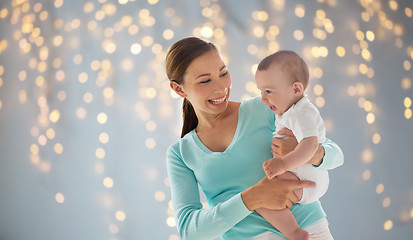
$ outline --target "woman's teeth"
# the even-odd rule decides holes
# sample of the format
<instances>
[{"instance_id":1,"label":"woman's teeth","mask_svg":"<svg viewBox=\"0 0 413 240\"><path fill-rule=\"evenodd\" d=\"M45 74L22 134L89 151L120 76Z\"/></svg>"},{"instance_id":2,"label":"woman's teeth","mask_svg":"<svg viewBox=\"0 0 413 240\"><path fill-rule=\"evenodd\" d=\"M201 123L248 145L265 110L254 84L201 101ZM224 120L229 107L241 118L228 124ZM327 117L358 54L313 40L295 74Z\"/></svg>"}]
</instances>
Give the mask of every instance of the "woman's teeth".
<instances>
[{"instance_id":1,"label":"woman's teeth","mask_svg":"<svg viewBox=\"0 0 413 240\"><path fill-rule=\"evenodd\" d=\"M226 98L226 96L223 97L218 99L209 100L209 102L210 102L214 104L220 104L224 102Z\"/></svg>"}]
</instances>

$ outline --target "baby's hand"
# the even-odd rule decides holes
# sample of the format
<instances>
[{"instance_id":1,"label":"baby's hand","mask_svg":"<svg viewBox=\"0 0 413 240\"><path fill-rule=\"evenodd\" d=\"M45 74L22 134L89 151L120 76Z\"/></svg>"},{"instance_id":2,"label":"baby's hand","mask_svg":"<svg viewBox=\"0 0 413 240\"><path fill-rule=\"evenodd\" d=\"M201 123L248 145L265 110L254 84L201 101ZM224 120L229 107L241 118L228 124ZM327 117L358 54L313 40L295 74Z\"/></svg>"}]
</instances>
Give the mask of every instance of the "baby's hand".
<instances>
[{"instance_id":1,"label":"baby's hand","mask_svg":"<svg viewBox=\"0 0 413 240\"><path fill-rule=\"evenodd\" d=\"M271 179L285 172L286 170L285 171L283 160L280 158L273 158L268 160L263 163L263 168L268 178Z\"/></svg>"}]
</instances>

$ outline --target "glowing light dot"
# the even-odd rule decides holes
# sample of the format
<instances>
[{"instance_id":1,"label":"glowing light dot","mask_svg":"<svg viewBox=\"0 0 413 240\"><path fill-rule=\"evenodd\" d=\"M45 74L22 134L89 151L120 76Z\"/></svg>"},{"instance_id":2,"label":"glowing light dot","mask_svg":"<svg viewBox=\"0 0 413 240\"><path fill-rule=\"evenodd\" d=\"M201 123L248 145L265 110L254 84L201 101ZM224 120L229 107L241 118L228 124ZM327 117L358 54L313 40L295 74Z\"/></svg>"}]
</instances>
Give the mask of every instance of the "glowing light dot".
<instances>
[{"instance_id":1,"label":"glowing light dot","mask_svg":"<svg viewBox=\"0 0 413 240\"><path fill-rule=\"evenodd\" d=\"M380 134L376 133L375 133L372 138L372 142L375 144L376 144L380 143L381 139L381 138Z\"/></svg>"},{"instance_id":2,"label":"glowing light dot","mask_svg":"<svg viewBox=\"0 0 413 240\"><path fill-rule=\"evenodd\" d=\"M114 183L113 179L109 177L105 177L103 181L103 185L107 188L112 188L114 184Z\"/></svg>"},{"instance_id":3,"label":"glowing light dot","mask_svg":"<svg viewBox=\"0 0 413 240\"><path fill-rule=\"evenodd\" d=\"M206 38L209 38L213 36L213 30L212 28L208 26L203 26L205 27L202 27L201 31L201 35Z\"/></svg>"},{"instance_id":4,"label":"glowing light dot","mask_svg":"<svg viewBox=\"0 0 413 240\"><path fill-rule=\"evenodd\" d=\"M401 81L401 84L402 88L406 90L411 88L412 83L410 78L405 77L405 79L404 77Z\"/></svg>"},{"instance_id":5,"label":"glowing light dot","mask_svg":"<svg viewBox=\"0 0 413 240\"><path fill-rule=\"evenodd\" d=\"M410 108L412 104L412 100L408 97L407 96L404 100L404 105L406 108Z\"/></svg>"},{"instance_id":6,"label":"glowing light dot","mask_svg":"<svg viewBox=\"0 0 413 240\"><path fill-rule=\"evenodd\" d=\"M62 6L64 2L63 0L55 0L54 4L55 6L55 8L58 8L62 7Z\"/></svg>"},{"instance_id":7,"label":"glowing light dot","mask_svg":"<svg viewBox=\"0 0 413 240\"><path fill-rule=\"evenodd\" d=\"M373 106L373 104L369 101L365 101L364 103L364 107L363 105L365 111L368 112L372 110Z\"/></svg>"},{"instance_id":8,"label":"glowing light dot","mask_svg":"<svg viewBox=\"0 0 413 240\"><path fill-rule=\"evenodd\" d=\"M87 2L83 7L84 14L85 13L87 14L90 13L94 10L94 3L92 2Z\"/></svg>"},{"instance_id":9,"label":"glowing light dot","mask_svg":"<svg viewBox=\"0 0 413 240\"><path fill-rule=\"evenodd\" d=\"M115 218L119 221L124 221L126 218L126 214L122 211L117 211L115 214Z\"/></svg>"},{"instance_id":10,"label":"glowing light dot","mask_svg":"<svg viewBox=\"0 0 413 240\"><path fill-rule=\"evenodd\" d=\"M412 116L412 110L408 108L408 109L405 110L404 114L406 119L410 119Z\"/></svg>"},{"instance_id":11,"label":"glowing light dot","mask_svg":"<svg viewBox=\"0 0 413 240\"><path fill-rule=\"evenodd\" d=\"M157 125L156 124L154 121L148 121L146 124L146 129L151 132L156 130Z\"/></svg>"},{"instance_id":12,"label":"glowing light dot","mask_svg":"<svg viewBox=\"0 0 413 240\"><path fill-rule=\"evenodd\" d=\"M326 13L322 10L317 10L316 13L316 17L319 19L324 19L326 17Z\"/></svg>"},{"instance_id":13,"label":"glowing light dot","mask_svg":"<svg viewBox=\"0 0 413 240\"><path fill-rule=\"evenodd\" d=\"M148 0L148 3L152 5L153 5L157 4L159 0Z\"/></svg>"},{"instance_id":14,"label":"glowing light dot","mask_svg":"<svg viewBox=\"0 0 413 240\"><path fill-rule=\"evenodd\" d=\"M116 50L117 47L115 43L111 40L105 40L104 42L103 40L102 47L106 53L111 54L113 54Z\"/></svg>"},{"instance_id":15,"label":"glowing light dot","mask_svg":"<svg viewBox=\"0 0 413 240\"><path fill-rule=\"evenodd\" d=\"M4 8L0 10L0 18L2 18L3 19L7 17L8 13L8 9Z\"/></svg>"},{"instance_id":16,"label":"glowing light dot","mask_svg":"<svg viewBox=\"0 0 413 240\"><path fill-rule=\"evenodd\" d=\"M370 42L374 41L375 37L375 36L374 32L370 31L367 31L366 34L367 41L368 39Z\"/></svg>"},{"instance_id":17,"label":"glowing light dot","mask_svg":"<svg viewBox=\"0 0 413 240\"><path fill-rule=\"evenodd\" d=\"M87 112L85 108L84 107L80 107L76 109L76 117L79 119L85 119L87 114Z\"/></svg>"},{"instance_id":18,"label":"glowing light dot","mask_svg":"<svg viewBox=\"0 0 413 240\"><path fill-rule=\"evenodd\" d=\"M159 202L161 202L165 200L165 193L161 191L159 191L155 193L155 199Z\"/></svg>"},{"instance_id":19,"label":"glowing light dot","mask_svg":"<svg viewBox=\"0 0 413 240\"><path fill-rule=\"evenodd\" d=\"M93 101L93 97L92 93L88 92L84 94L83 97L83 101L86 103L91 103Z\"/></svg>"},{"instance_id":20,"label":"glowing light dot","mask_svg":"<svg viewBox=\"0 0 413 240\"><path fill-rule=\"evenodd\" d=\"M295 39L299 41L303 40L304 36L304 35L303 31L299 30L295 30L293 34Z\"/></svg>"},{"instance_id":21,"label":"glowing light dot","mask_svg":"<svg viewBox=\"0 0 413 240\"><path fill-rule=\"evenodd\" d=\"M151 149L155 148L156 144L156 141L152 138L148 138L145 142L145 146L149 149Z\"/></svg>"},{"instance_id":22,"label":"glowing light dot","mask_svg":"<svg viewBox=\"0 0 413 240\"><path fill-rule=\"evenodd\" d=\"M378 184L376 187L376 193L378 194L382 194L384 190L384 185L382 184Z\"/></svg>"},{"instance_id":23,"label":"glowing light dot","mask_svg":"<svg viewBox=\"0 0 413 240\"><path fill-rule=\"evenodd\" d=\"M410 212L410 217L413 218L413 207Z\"/></svg>"},{"instance_id":24,"label":"glowing light dot","mask_svg":"<svg viewBox=\"0 0 413 240\"><path fill-rule=\"evenodd\" d=\"M39 152L39 148L36 144L32 144L30 148L30 150L33 155L37 155Z\"/></svg>"},{"instance_id":25,"label":"glowing light dot","mask_svg":"<svg viewBox=\"0 0 413 240\"><path fill-rule=\"evenodd\" d=\"M318 97L315 99L315 103L317 107L322 108L325 104L325 99L322 97Z\"/></svg>"},{"instance_id":26,"label":"glowing light dot","mask_svg":"<svg viewBox=\"0 0 413 240\"><path fill-rule=\"evenodd\" d=\"M55 133L54 129L50 128L46 131L46 136L50 139L54 139L55 135Z\"/></svg>"},{"instance_id":27,"label":"glowing light dot","mask_svg":"<svg viewBox=\"0 0 413 240\"><path fill-rule=\"evenodd\" d=\"M373 152L369 149L365 149L362 153L362 159L364 163L368 163L372 162L373 158Z\"/></svg>"},{"instance_id":28,"label":"glowing light dot","mask_svg":"<svg viewBox=\"0 0 413 240\"><path fill-rule=\"evenodd\" d=\"M398 3L394 0L390 0L389 3L390 10L391 8L394 12L395 11L398 9Z\"/></svg>"},{"instance_id":29,"label":"glowing light dot","mask_svg":"<svg viewBox=\"0 0 413 240\"><path fill-rule=\"evenodd\" d=\"M55 196L55 198L56 202L60 203L64 203L65 199L63 194L61 193L57 193Z\"/></svg>"},{"instance_id":30,"label":"glowing light dot","mask_svg":"<svg viewBox=\"0 0 413 240\"><path fill-rule=\"evenodd\" d=\"M393 222L391 220L387 220L384 224L384 230L388 231L392 229L393 225Z\"/></svg>"},{"instance_id":31,"label":"glowing light dot","mask_svg":"<svg viewBox=\"0 0 413 240\"><path fill-rule=\"evenodd\" d=\"M368 124L370 124L374 123L375 119L375 115L372 113L368 113L366 117L366 120Z\"/></svg>"},{"instance_id":32,"label":"glowing light dot","mask_svg":"<svg viewBox=\"0 0 413 240\"><path fill-rule=\"evenodd\" d=\"M51 166L50 162L44 161L46 162L41 162L40 165L40 170L45 173L47 173L51 171Z\"/></svg>"},{"instance_id":33,"label":"glowing light dot","mask_svg":"<svg viewBox=\"0 0 413 240\"><path fill-rule=\"evenodd\" d=\"M170 29L166 29L163 33L163 35L164 39L169 40L173 38L174 36L174 32Z\"/></svg>"},{"instance_id":34,"label":"glowing light dot","mask_svg":"<svg viewBox=\"0 0 413 240\"><path fill-rule=\"evenodd\" d=\"M156 89L154 88L147 88L146 91L146 96L147 98L152 99L156 97L157 93Z\"/></svg>"},{"instance_id":35,"label":"glowing light dot","mask_svg":"<svg viewBox=\"0 0 413 240\"><path fill-rule=\"evenodd\" d=\"M322 85L318 84L316 85L315 85L313 89L314 93L318 96L322 95L324 90Z\"/></svg>"},{"instance_id":36,"label":"glowing light dot","mask_svg":"<svg viewBox=\"0 0 413 240\"><path fill-rule=\"evenodd\" d=\"M295 11L295 15L300 18L303 18L305 15L305 9L304 5L300 4L296 5Z\"/></svg>"},{"instance_id":37,"label":"glowing light dot","mask_svg":"<svg viewBox=\"0 0 413 240\"><path fill-rule=\"evenodd\" d=\"M62 145L63 144L57 143L54 145L54 151L58 154L62 154L64 149Z\"/></svg>"},{"instance_id":38,"label":"glowing light dot","mask_svg":"<svg viewBox=\"0 0 413 240\"><path fill-rule=\"evenodd\" d=\"M148 47L153 44L153 38L150 36L145 36L142 40L143 47L144 46Z\"/></svg>"},{"instance_id":39,"label":"glowing light dot","mask_svg":"<svg viewBox=\"0 0 413 240\"><path fill-rule=\"evenodd\" d=\"M362 176L363 180L367 181L368 180L371 178L371 171L370 170L366 170L364 171Z\"/></svg>"},{"instance_id":40,"label":"glowing light dot","mask_svg":"<svg viewBox=\"0 0 413 240\"><path fill-rule=\"evenodd\" d=\"M359 65L359 69L360 73L365 74L367 74L368 70L368 68L366 64L363 63Z\"/></svg>"},{"instance_id":41,"label":"glowing light dot","mask_svg":"<svg viewBox=\"0 0 413 240\"><path fill-rule=\"evenodd\" d=\"M383 201L382 205L384 206L382 207L386 207L385 208L390 206L391 200L390 198L386 197Z\"/></svg>"},{"instance_id":42,"label":"glowing light dot","mask_svg":"<svg viewBox=\"0 0 413 240\"><path fill-rule=\"evenodd\" d=\"M168 217L166 221L166 222L169 227L176 227L176 223L174 217Z\"/></svg>"},{"instance_id":43,"label":"glowing light dot","mask_svg":"<svg viewBox=\"0 0 413 240\"><path fill-rule=\"evenodd\" d=\"M130 49L131 53L135 55L139 54L141 52L142 48L140 44L136 43L134 45L133 43Z\"/></svg>"},{"instance_id":44,"label":"glowing light dot","mask_svg":"<svg viewBox=\"0 0 413 240\"><path fill-rule=\"evenodd\" d=\"M174 234L173 234L169 236L168 240L179 240L180 238L178 235Z\"/></svg>"},{"instance_id":45,"label":"glowing light dot","mask_svg":"<svg viewBox=\"0 0 413 240\"><path fill-rule=\"evenodd\" d=\"M103 159L105 157L106 153L104 149L102 148L97 148L95 152L96 157L99 159Z\"/></svg>"},{"instance_id":46,"label":"glowing light dot","mask_svg":"<svg viewBox=\"0 0 413 240\"><path fill-rule=\"evenodd\" d=\"M97 119L98 123L103 124L105 124L107 122L108 118L106 114L104 113L99 113L97 117Z\"/></svg>"},{"instance_id":47,"label":"glowing light dot","mask_svg":"<svg viewBox=\"0 0 413 240\"><path fill-rule=\"evenodd\" d=\"M79 74L78 79L80 83L86 83L88 80L88 74L84 72L83 72Z\"/></svg>"},{"instance_id":48,"label":"glowing light dot","mask_svg":"<svg viewBox=\"0 0 413 240\"><path fill-rule=\"evenodd\" d=\"M407 7L405 9L405 13L407 17L412 17L413 13L412 9Z\"/></svg>"},{"instance_id":49,"label":"glowing light dot","mask_svg":"<svg viewBox=\"0 0 413 240\"><path fill-rule=\"evenodd\" d=\"M263 28L259 26L255 27L254 26L253 32L254 36L255 36L259 38L263 37L265 33L265 32L264 28Z\"/></svg>"},{"instance_id":50,"label":"glowing light dot","mask_svg":"<svg viewBox=\"0 0 413 240\"><path fill-rule=\"evenodd\" d=\"M60 112L58 110L54 110L50 113L49 117L50 121L54 123L56 123L60 118Z\"/></svg>"},{"instance_id":51,"label":"glowing light dot","mask_svg":"<svg viewBox=\"0 0 413 240\"><path fill-rule=\"evenodd\" d=\"M339 46L336 48L336 54L340 57L344 57L346 53L345 49L343 48L345 47Z\"/></svg>"},{"instance_id":52,"label":"glowing light dot","mask_svg":"<svg viewBox=\"0 0 413 240\"><path fill-rule=\"evenodd\" d=\"M106 133L104 132L100 134L99 137L99 141L103 144L105 144L109 142L109 135Z\"/></svg>"},{"instance_id":53,"label":"glowing light dot","mask_svg":"<svg viewBox=\"0 0 413 240\"><path fill-rule=\"evenodd\" d=\"M357 31L356 34L356 38L360 41L362 41L364 38L364 33L361 31Z\"/></svg>"},{"instance_id":54,"label":"glowing light dot","mask_svg":"<svg viewBox=\"0 0 413 240\"><path fill-rule=\"evenodd\" d=\"M317 67L318 68L314 68L313 73L314 77L317 78L321 78L323 75L323 70L321 68Z\"/></svg>"},{"instance_id":55,"label":"glowing light dot","mask_svg":"<svg viewBox=\"0 0 413 240\"><path fill-rule=\"evenodd\" d=\"M19 80L22 81L26 80L27 76L27 75L26 71L20 71L18 75Z\"/></svg>"}]
</instances>

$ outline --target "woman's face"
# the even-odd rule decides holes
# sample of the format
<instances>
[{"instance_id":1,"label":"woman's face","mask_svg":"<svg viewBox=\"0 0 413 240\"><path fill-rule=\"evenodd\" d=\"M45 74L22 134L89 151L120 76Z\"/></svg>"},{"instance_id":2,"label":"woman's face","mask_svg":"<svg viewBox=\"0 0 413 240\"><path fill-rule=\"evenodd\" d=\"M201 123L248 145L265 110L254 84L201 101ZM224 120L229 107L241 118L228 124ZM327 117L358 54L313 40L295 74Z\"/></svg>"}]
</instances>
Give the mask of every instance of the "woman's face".
<instances>
[{"instance_id":1,"label":"woman's face","mask_svg":"<svg viewBox=\"0 0 413 240\"><path fill-rule=\"evenodd\" d=\"M227 108L231 85L231 77L228 70L219 53L217 50L211 50L193 60L187 69L184 78L184 82L181 86L185 97L189 100L194 108L197 115L202 113L213 114L219 114L224 112Z\"/></svg>"}]
</instances>

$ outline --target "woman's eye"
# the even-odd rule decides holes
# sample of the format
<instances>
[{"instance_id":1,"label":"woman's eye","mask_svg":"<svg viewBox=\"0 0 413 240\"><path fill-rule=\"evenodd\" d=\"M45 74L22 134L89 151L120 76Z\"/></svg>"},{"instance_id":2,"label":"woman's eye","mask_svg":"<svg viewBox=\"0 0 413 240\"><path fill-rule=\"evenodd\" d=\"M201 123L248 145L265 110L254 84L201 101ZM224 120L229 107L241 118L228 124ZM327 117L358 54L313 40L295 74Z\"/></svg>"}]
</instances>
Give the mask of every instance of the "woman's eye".
<instances>
[{"instance_id":1,"label":"woman's eye","mask_svg":"<svg viewBox=\"0 0 413 240\"><path fill-rule=\"evenodd\" d=\"M265 90L266 95L267 94L270 94L272 92L269 90Z\"/></svg>"},{"instance_id":2,"label":"woman's eye","mask_svg":"<svg viewBox=\"0 0 413 240\"><path fill-rule=\"evenodd\" d=\"M221 74L220 78L221 77L223 77L227 75L228 73L228 71L224 72L226 73Z\"/></svg>"},{"instance_id":3,"label":"woman's eye","mask_svg":"<svg viewBox=\"0 0 413 240\"><path fill-rule=\"evenodd\" d=\"M206 80L199 83L207 83L211 81L212 80L208 79Z\"/></svg>"}]
</instances>

